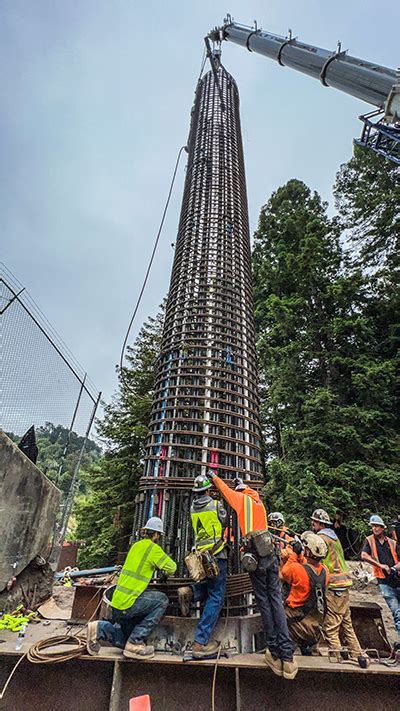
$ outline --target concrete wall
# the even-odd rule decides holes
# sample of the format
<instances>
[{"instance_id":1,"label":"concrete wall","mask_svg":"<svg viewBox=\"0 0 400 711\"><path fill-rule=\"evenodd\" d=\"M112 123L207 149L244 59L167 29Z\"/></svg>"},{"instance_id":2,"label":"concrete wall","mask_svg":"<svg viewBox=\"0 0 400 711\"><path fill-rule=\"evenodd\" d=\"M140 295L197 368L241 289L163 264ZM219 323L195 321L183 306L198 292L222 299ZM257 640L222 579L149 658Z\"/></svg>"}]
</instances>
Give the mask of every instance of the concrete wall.
<instances>
[{"instance_id":1,"label":"concrete wall","mask_svg":"<svg viewBox=\"0 0 400 711\"><path fill-rule=\"evenodd\" d=\"M35 556L44 554L52 535L60 498L60 491L18 448L4 433L0 431L0 592L4 589L9 579L17 575L32 561Z\"/></svg>"}]
</instances>

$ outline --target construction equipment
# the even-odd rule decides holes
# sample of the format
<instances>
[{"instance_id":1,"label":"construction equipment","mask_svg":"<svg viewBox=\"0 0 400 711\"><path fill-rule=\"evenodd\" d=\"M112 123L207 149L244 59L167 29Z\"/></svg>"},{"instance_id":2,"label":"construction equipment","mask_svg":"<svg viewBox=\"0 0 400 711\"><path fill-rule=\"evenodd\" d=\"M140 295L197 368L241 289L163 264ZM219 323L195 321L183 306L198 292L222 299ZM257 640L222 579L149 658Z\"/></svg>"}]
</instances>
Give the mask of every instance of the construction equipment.
<instances>
[{"instance_id":1,"label":"construction equipment","mask_svg":"<svg viewBox=\"0 0 400 711\"><path fill-rule=\"evenodd\" d=\"M366 147L400 165L400 73L392 69L351 56L341 46L340 41L334 52L301 42L289 32L287 37L280 36L258 28L257 23L252 27L236 23L228 13L221 27L217 27L208 34L209 39L219 43L224 40L237 44L252 52L256 52L276 61L279 65L292 68L320 81L323 86L338 89L375 107L374 111L359 117L364 124L361 136L355 143Z\"/></svg>"}]
</instances>

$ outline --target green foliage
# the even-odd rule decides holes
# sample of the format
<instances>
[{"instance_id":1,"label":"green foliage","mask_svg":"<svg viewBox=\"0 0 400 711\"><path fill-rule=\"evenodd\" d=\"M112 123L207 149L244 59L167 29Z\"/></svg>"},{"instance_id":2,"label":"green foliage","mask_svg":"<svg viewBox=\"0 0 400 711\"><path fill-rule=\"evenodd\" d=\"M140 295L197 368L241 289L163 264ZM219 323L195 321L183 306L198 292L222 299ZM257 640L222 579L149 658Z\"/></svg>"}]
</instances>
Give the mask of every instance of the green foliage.
<instances>
[{"instance_id":1,"label":"green foliage","mask_svg":"<svg viewBox=\"0 0 400 711\"><path fill-rule=\"evenodd\" d=\"M365 238L364 261L357 265L343 249L338 218L329 219L320 197L299 181L293 179L276 191L262 209L255 237L253 259L256 323L262 388L261 397L266 446L267 481L266 492L270 506L292 513L292 522L297 528L307 527L312 509L321 506L333 514L338 510L346 514L346 522L360 529L369 512L377 511L386 516L394 515L400 502L395 487L399 458L398 413L395 392L396 380L395 343L398 332L394 326L396 290L377 272L372 277L367 269L373 248L374 259L378 259L379 243L377 237L382 213L388 215L392 226L387 230L393 234L392 191L381 192L381 200L391 202L387 210L374 199L375 210L368 223L376 231ZM362 240L362 202L370 194L364 182L370 170L356 176L358 156L349 169L343 168L336 187L336 197L343 210L356 221L352 238ZM377 190L383 180L376 176ZM350 190L349 181L357 182ZM386 255L380 254L381 263Z\"/></svg>"},{"instance_id":2,"label":"green foliage","mask_svg":"<svg viewBox=\"0 0 400 711\"><path fill-rule=\"evenodd\" d=\"M76 536L87 543L80 553L80 559L85 566L101 566L115 562L117 553L126 552L132 525L135 497L138 491L138 481L143 471L144 446L151 410L155 362L159 352L163 319L163 308L156 318L151 318L144 324L133 346L127 349L127 365L119 375L119 390L110 404L106 405L104 419L97 423L98 432L103 438L107 450L105 456L85 474L85 480L90 489L89 494L79 499L75 509L77 524Z\"/></svg>"},{"instance_id":3,"label":"green foliage","mask_svg":"<svg viewBox=\"0 0 400 711\"><path fill-rule=\"evenodd\" d=\"M62 492L63 498L67 495L78 459L85 439L73 431L69 435L69 429L46 421L45 425L35 428L36 440L38 451L37 466ZM80 467L81 472L91 467L101 456L101 448L93 440L87 439ZM86 484L83 478L79 479L78 493L85 493ZM9 437L18 444L21 438L11 433ZM67 443L68 443L64 457L64 450Z\"/></svg>"},{"instance_id":4,"label":"green foliage","mask_svg":"<svg viewBox=\"0 0 400 711\"><path fill-rule=\"evenodd\" d=\"M400 170L396 164L370 151L360 147L355 147L354 156L349 162L341 166L334 188L335 202L344 228L350 230L353 244L359 247L362 263L369 266L385 264L391 268L399 266L400 244Z\"/></svg>"},{"instance_id":5,"label":"green foliage","mask_svg":"<svg viewBox=\"0 0 400 711\"><path fill-rule=\"evenodd\" d=\"M61 490L64 497L68 493L72 478L85 438L72 431L68 439L68 429L60 425L55 426L51 423L46 423L45 425L36 429L36 439L39 452L38 456L37 465ZM82 477L82 473L98 460L101 455L101 449L93 440L87 439L80 467L81 473L77 492L85 493L85 482ZM59 468L65 445L68 443L60 474Z\"/></svg>"}]
</instances>

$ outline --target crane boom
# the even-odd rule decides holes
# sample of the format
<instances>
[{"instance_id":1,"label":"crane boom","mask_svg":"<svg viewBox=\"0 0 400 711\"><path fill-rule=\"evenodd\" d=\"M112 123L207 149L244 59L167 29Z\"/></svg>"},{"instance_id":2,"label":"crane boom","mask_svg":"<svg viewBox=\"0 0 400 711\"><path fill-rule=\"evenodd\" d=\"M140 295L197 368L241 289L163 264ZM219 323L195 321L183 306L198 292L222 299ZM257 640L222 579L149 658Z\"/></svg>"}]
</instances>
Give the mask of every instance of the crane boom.
<instances>
[{"instance_id":1,"label":"crane boom","mask_svg":"<svg viewBox=\"0 0 400 711\"><path fill-rule=\"evenodd\" d=\"M319 80L326 86L330 86L349 94L383 110L389 94L396 80L396 71L392 69L348 55L346 51L341 51L340 46L337 52L330 51L301 42L296 38L279 36L260 29L256 29L235 23L229 20L219 29L221 38L247 48L249 51L258 53L277 61L280 65L289 67Z\"/></svg>"},{"instance_id":2,"label":"crane boom","mask_svg":"<svg viewBox=\"0 0 400 711\"><path fill-rule=\"evenodd\" d=\"M325 87L332 87L346 93L375 107L374 112L360 117L364 124L361 138L355 141L400 164L400 73L393 69L351 56L338 45L337 51L334 52L301 42L292 36L290 29L288 37L279 36L255 27L251 27L236 23L228 14L222 26L211 31L208 36L214 42L229 41L277 61L282 66L286 66L319 80ZM370 119L379 117L375 123Z\"/></svg>"}]
</instances>

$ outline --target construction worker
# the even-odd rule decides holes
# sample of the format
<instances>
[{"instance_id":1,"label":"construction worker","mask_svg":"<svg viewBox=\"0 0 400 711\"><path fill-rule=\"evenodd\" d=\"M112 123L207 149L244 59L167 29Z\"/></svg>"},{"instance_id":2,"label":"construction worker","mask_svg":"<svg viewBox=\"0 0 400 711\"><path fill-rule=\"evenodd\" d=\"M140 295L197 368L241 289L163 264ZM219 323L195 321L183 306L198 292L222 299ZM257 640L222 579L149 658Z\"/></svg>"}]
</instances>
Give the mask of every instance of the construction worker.
<instances>
[{"instance_id":1,"label":"construction worker","mask_svg":"<svg viewBox=\"0 0 400 711\"><path fill-rule=\"evenodd\" d=\"M324 623L323 630L329 649L335 653L338 661L343 654L340 634L342 635L344 643L348 648L350 657L357 660L362 669L367 667L368 661L366 657L362 655L361 647L354 631L351 619L349 589L352 585L352 580L347 567L342 546L336 534L331 527L332 523L327 512L322 509L317 509L312 513L311 524L312 531L322 537L328 548L327 554L323 561L329 572L329 583L326 595L327 611Z\"/></svg>"},{"instance_id":2,"label":"construction worker","mask_svg":"<svg viewBox=\"0 0 400 711\"><path fill-rule=\"evenodd\" d=\"M164 616L169 601L167 596L162 592L154 590L148 591L147 588L156 569L162 571L168 576L176 571L176 564L163 550L158 544L164 531L162 519L152 516L144 526L142 539L132 545L124 563L111 599L110 607L111 619L89 622L87 636L87 649L90 655L97 655L102 645L114 646L122 649L125 657L143 660L154 658L154 647L146 644L146 639Z\"/></svg>"},{"instance_id":3,"label":"construction worker","mask_svg":"<svg viewBox=\"0 0 400 711\"><path fill-rule=\"evenodd\" d=\"M286 679L294 679L299 669L293 657L295 646L289 634L286 618L283 607L278 560L272 545L272 551L269 555L259 556L254 549L252 553L256 567L253 571L249 573L258 607L261 615L268 649L265 653L265 661L275 674ZM266 532L268 528L266 511L258 493L237 477L234 491L224 481L211 471L209 475L212 479L214 485L220 492L225 500L236 512L242 536L247 536L258 531Z\"/></svg>"},{"instance_id":4,"label":"construction worker","mask_svg":"<svg viewBox=\"0 0 400 711\"><path fill-rule=\"evenodd\" d=\"M290 591L285 603L285 610L291 636L298 644L303 655L310 655L314 647L320 639L322 626L326 612L326 590L329 580L329 574L327 569L322 563L328 552L327 544L321 537L307 530L301 537L301 542L295 541L294 550L282 568L281 573L282 578L290 587Z\"/></svg>"},{"instance_id":5,"label":"construction worker","mask_svg":"<svg viewBox=\"0 0 400 711\"><path fill-rule=\"evenodd\" d=\"M391 533L393 538L396 542L400 542L400 515L398 515L396 520L391 523Z\"/></svg>"},{"instance_id":6,"label":"construction worker","mask_svg":"<svg viewBox=\"0 0 400 711\"><path fill-rule=\"evenodd\" d=\"M282 566L288 559L293 552L293 550L290 544L294 539L288 532L288 529L285 524L285 520L283 514L279 512L271 512L268 516L268 522L269 528L273 530L274 534L278 536L282 540L278 544L280 549L279 553L280 562Z\"/></svg>"},{"instance_id":7,"label":"construction worker","mask_svg":"<svg viewBox=\"0 0 400 711\"><path fill-rule=\"evenodd\" d=\"M381 592L392 614L396 628L398 640L397 647L400 640L400 543L385 535L386 525L380 516L376 515L372 515L369 520L369 524L372 528L372 534L366 538L361 554L361 560L371 564Z\"/></svg>"},{"instance_id":8,"label":"construction worker","mask_svg":"<svg viewBox=\"0 0 400 711\"><path fill-rule=\"evenodd\" d=\"M178 597L181 611L184 616L188 615L192 601L196 603L205 601L204 609L196 629L192 652L193 657L197 659L211 658L217 655L220 642L210 641L215 626L218 620L224 601L227 576L227 554L226 545L223 539L223 531L226 524L227 515L225 509L221 503L216 501L208 494L212 484L206 475L200 475L195 478L192 490L193 494L193 500L191 506L191 518L195 539L195 547L196 551L209 553L216 560L218 572L214 577L207 577L204 581L196 583L192 587L187 586L178 589Z\"/></svg>"}]
</instances>

